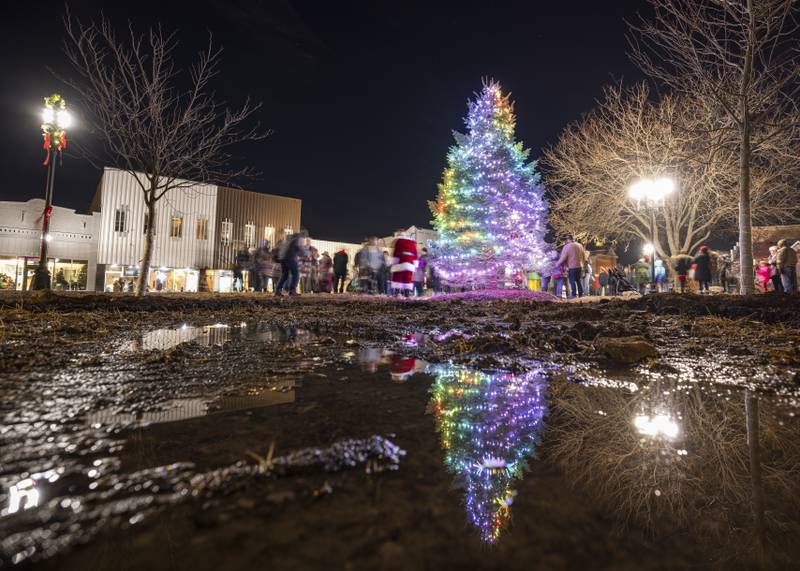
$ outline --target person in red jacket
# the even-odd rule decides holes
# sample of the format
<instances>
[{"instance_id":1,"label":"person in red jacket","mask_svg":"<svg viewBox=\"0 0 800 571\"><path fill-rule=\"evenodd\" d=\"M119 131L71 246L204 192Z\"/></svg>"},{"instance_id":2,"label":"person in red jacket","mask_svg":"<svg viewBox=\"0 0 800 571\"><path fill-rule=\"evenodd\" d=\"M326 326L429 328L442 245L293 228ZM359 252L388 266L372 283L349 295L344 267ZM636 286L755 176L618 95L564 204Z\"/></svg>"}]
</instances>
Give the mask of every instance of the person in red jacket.
<instances>
[{"instance_id":1,"label":"person in red jacket","mask_svg":"<svg viewBox=\"0 0 800 571\"><path fill-rule=\"evenodd\" d=\"M392 290L396 295L401 294L405 297L409 297L413 289L413 277L417 264L417 254L416 241L406 234L404 230L400 229L395 232L396 238L393 245L393 253L391 283Z\"/></svg>"}]
</instances>

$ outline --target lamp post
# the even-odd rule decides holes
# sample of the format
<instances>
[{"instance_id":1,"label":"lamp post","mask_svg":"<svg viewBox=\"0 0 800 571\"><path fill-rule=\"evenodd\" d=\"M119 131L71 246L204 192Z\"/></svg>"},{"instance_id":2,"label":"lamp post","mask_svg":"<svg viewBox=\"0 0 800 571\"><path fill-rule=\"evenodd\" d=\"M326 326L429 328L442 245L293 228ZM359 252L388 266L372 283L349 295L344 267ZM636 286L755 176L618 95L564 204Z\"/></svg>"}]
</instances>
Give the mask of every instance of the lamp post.
<instances>
[{"instance_id":1,"label":"lamp post","mask_svg":"<svg viewBox=\"0 0 800 571\"><path fill-rule=\"evenodd\" d=\"M60 156L61 152L66 146L66 129L71 125L71 117L66 108L65 100L58 94L54 94L44 99L45 105L42 111L42 132L44 140L43 147L47 153L44 163L47 167L47 174L44 210L42 216L42 230L40 242L40 248L39 265L35 271L32 285L34 290L51 289L51 277L47 265L47 254L48 244L51 239L49 232L56 162L56 155Z\"/></svg>"},{"instance_id":2,"label":"lamp post","mask_svg":"<svg viewBox=\"0 0 800 571\"><path fill-rule=\"evenodd\" d=\"M644 202L648 214L650 230L650 244L646 245L645 250L650 252L651 278L651 291L655 291L655 258L656 244L655 229L656 225L655 212L657 207L663 205L666 198L674 191L675 185L673 180L665 177L654 179L647 178L638 180L629 189L629 197L637 203L637 209Z\"/></svg>"}]
</instances>

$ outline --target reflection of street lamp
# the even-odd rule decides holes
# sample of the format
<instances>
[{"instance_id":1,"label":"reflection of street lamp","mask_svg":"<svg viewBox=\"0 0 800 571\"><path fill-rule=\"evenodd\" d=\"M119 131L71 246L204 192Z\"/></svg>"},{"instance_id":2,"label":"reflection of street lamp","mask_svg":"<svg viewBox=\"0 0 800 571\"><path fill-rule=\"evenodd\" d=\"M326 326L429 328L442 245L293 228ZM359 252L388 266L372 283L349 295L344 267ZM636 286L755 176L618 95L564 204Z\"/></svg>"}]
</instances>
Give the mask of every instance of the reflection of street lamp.
<instances>
[{"instance_id":1,"label":"reflection of street lamp","mask_svg":"<svg viewBox=\"0 0 800 571\"><path fill-rule=\"evenodd\" d=\"M45 98L45 106L42 111L42 130L44 141L44 148L47 153L44 164L48 167L45 198L45 205L42 217L43 221L40 242L40 251L39 264L34 274L33 289L49 289L51 285L50 273L47 267L47 249L52 237L49 233L50 219L52 212L53 189L56 163L55 155L60 153L66 146L66 130L71 124L71 117L66 108L65 100L57 93Z\"/></svg>"},{"instance_id":2,"label":"reflection of street lamp","mask_svg":"<svg viewBox=\"0 0 800 571\"><path fill-rule=\"evenodd\" d=\"M655 209L659 206L663 204L667 196L671 194L674 190L675 185L673 179L663 177L656 179L641 179L633 184L629 189L629 197L637 203L637 209L643 201L648 210L650 226L651 243L645 246L646 249L651 249L651 253L649 254L651 266L651 291L655 291L655 246L656 242L655 235Z\"/></svg>"},{"instance_id":3,"label":"reflection of street lamp","mask_svg":"<svg viewBox=\"0 0 800 571\"><path fill-rule=\"evenodd\" d=\"M679 426L671 416L661 414L657 414L653 416L639 415L634 418L634 425L640 434L652 437L663 436L669 439L673 439L679 435Z\"/></svg>"}]
</instances>

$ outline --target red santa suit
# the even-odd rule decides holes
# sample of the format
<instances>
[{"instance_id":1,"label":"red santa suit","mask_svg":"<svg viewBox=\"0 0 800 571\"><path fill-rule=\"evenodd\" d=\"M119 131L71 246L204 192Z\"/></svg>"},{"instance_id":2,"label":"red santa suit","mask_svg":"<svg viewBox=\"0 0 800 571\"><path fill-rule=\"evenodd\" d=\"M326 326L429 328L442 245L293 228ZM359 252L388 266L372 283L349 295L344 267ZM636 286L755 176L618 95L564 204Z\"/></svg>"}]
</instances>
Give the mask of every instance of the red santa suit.
<instances>
[{"instance_id":1,"label":"red santa suit","mask_svg":"<svg viewBox=\"0 0 800 571\"><path fill-rule=\"evenodd\" d=\"M393 251L393 264L391 268L392 273L391 278L391 285L394 291L406 291L411 292L413 289L413 274L417 264L417 248L416 241L407 236L399 236L394 240Z\"/></svg>"},{"instance_id":2,"label":"red santa suit","mask_svg":"<svg viewBox=\"0 0 800 571\"><path fill-rule=\"evenodd\" d=\"M409 379L416 371L417 360L413 357L408 357L397 354L392 356L390 368L391 379L396 382L403 382Z\"/></svg>"}]
</instances>

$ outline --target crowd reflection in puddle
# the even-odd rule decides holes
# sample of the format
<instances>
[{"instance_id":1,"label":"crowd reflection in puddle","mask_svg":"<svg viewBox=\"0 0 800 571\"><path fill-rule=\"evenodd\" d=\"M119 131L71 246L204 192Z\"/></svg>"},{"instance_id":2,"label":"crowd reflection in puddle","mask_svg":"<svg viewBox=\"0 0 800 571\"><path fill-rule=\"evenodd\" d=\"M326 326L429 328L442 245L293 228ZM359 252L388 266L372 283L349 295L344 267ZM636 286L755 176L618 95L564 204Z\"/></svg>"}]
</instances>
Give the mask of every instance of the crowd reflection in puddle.
<instances>
[{"instance_id":1,"label":"crowd reflection in puddle","mask_svg":"<svg viewBox=\"0 0 800 571\"><path fill-rule=\"evenodd\" d=\"M388 366L391 379L396 382L403 382L409 380L414 374L427 372L428 364L426 361L391 351L383 348L375 347L366 347L358 349L357 354L349 354L344 356L355 356L363 371L376 374L381 366Z\"/></svg>"}]
</instances>

